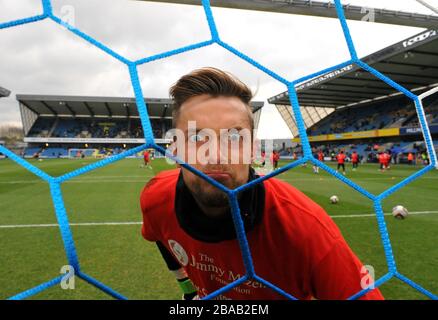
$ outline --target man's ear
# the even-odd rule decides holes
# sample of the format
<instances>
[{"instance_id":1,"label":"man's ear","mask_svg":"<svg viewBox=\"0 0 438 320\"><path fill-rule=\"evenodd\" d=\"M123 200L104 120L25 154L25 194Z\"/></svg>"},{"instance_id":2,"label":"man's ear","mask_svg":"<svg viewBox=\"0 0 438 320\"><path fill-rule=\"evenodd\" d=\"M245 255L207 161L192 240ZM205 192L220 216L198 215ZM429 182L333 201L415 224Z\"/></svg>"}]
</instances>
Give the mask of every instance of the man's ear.
<instances>
[{"instance_id":1,"label":"man's ear","mask_svg":"<svg viewBox=\"0 0 438 320\"><path fill-rule=\"evenodd\" d=\"M174 149L173 147L172 153L174 157L177 157L178 152L177 147L177 136L174 136L173 139ZM181 167L181 165L177 162L175 162L176 168L180 169Z\"/></svg>"}]
</instances>

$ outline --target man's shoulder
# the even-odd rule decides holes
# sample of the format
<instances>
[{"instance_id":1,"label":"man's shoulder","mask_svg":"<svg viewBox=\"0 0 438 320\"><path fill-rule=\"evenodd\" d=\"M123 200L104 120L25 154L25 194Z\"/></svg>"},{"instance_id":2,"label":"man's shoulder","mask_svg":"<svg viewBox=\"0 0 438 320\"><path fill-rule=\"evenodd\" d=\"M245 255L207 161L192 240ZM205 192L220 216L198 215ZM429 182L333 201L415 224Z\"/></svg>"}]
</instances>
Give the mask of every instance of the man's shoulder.
<instances>
[{"instance_id":1,"label":"man's shoulder","mask_svg":"<svg viewBox=\"0 0 438 320\"><path fill-rule=\"evenodd\" d=\"M271 178L265 181L265 185L275 200L284 205L290 205L301 209L305 211L312 211L316 208L320 208L315 202L308 197L302 192L287 182L276 178Z\"/></svg>"},{"instance_id":2,"label":"man's shoulder","mask_svg":"<svg viewBox=\"0 0 438 320\"><path fill-rule=\"evenodd\" d=\"M339 237L339 232L332 219L322 207L299 190L286 182L272 177L265 182L266 189L271 202L269 205L277 212L281 220L299 229L304 233L313 234L317 229L321 230L323 229L329 233L333 239Z\"/></svg>"},{"instance_id":3,"label":"man's shoulder","mask_svg":"<svg viewBox=\"0 0 438 320\"><path fill-rule=\"evenodd\" d=\"M150 203L154 203L162 201L169 201L169 194L175 189L178 178L179 177L180 169L169 170L163 171L158 174L151 179L145 186L142 191L141 197L142 206L146 201Z\"/></svg>"},{"instance_id":4,"label":"man's shoulder","mask_svg":"<svg viewBox=\"0 0 438 320\"><path fill-rule=\"evenodd\" d=\"M150 180L149 181L145 186L144 191L150 192L155 191L157 191L172 184L176 183L180 173L180 169L175 169L171 170L166 170L159 173Z\"/></svg>"},{"instance_id":5,"label":"man's shoulder","mask_svg":"<svg viewBox=\"0 0 438 320\"><path fill-rule=\"evenodd\" d=\"M154 180L163 182L168 181L173 179L177 179L181 171L181 169L177 168L176 169L164 170L155 175L151 180Z\"/></svg>"}]
</instances>

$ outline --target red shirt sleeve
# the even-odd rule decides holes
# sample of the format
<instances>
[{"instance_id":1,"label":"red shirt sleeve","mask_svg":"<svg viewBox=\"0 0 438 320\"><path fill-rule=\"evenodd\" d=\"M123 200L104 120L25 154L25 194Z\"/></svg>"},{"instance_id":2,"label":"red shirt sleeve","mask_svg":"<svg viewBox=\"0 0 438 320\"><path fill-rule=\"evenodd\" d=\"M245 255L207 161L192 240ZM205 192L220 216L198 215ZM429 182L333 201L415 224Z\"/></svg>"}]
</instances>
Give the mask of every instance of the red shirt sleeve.
<instances>
[{"instance_id":1,"label":"red shirt sleeve","mask_svg":"<svg viewBox=\"0 0 438 320\"><path fill-rule=\"evenodd\" d=\"M344 300L362 291L362 286L368 286L370 276L366 269L362 270L363 264L349 247L340 230L331 217L327 214L325 210L300 191L282 181L271 179L266 181L265 185L273 188L267 190L267 196L275 192L276 204L268 209L278 211L281 223L281 227L274 224L270 225L271 230L281 229L274 233L276 242L281 243L293 244L295 250L284 250L282 260L287 265L293 266L293 275L290 279L291 287L285 287L284 291L292 293L296 292L301 299L313 298L321 300ZM384 299L378 289L374 289L361 298L364 299Z\"/></svg>"},{"instance_id":2,"label":"red shirt sleeve","mask_svg":"<svg viewBox=\"0 0 438 320\"><path fill-rule=\"evenodd\" d=\"M338 238L332 247L327 253L314 267L311 274L312 295L317 299L326 300L344 300L349 298L363 289L362 286L366 287L369 283L369 274L363 269L363 265L349 247L343 238ZM383 300L384 298L380 291L376 288L360 298L362 300Z\"/></svg>"},{"instance_id":3,"label":"red shirt sleeve","mask_svg":"<svg viewBox=\"0 0 438 320\"><path fill-rule=\"evenodd\" d=\"M149 204L148 199L149 198L153 197L152 192L148 192L150 187L154 182L153 178L144 188L141 194L140 201L141 209L143 218L143 222L141 231L144 238L149 241L158 241L159 239L154 232L154 228L151 222L150 216L152 213L152 209Z\"/></svg>"},{"instance_id":4,"label":"red shirt sleeve","mask_svg":"<svg viewBox=\"0 0 438 320\"><path fill-rule=\"evenodd\" d=\"M180 171L180 169L162 171L148 182L142 191L140 198L140 202L143 219L142 231L142 235L146 240L153 241L161 241L163 237L163 229L168 215L173 213L173 202L175 195L175 190L177 181Z\"/></svg>"}]
</instances>

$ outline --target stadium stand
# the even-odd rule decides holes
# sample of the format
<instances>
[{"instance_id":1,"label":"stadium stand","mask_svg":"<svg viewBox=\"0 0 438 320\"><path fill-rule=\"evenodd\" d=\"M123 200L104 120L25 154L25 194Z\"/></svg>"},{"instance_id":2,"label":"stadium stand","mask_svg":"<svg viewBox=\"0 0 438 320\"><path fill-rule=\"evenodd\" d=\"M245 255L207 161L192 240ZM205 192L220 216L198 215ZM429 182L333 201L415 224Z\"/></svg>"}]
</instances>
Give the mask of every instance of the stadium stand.
<instances>
[{"instance_id":1,"label":"stadium stand","mask_svg":"<svg viewBox=\"0 0 438 320\"><path fill-rule=\"evenodd\" d=\"M424 110L425 112L427 121L429 125L438 124L438 97L429 105L425 106ZM419 124L418 119L415 115L411 117L404 123L404 126L409 127L419 127Z\"/></svg>"},{"instance_id":2,"label":"stadium stand","mask_svg":"<svg viewBox=\"0 0 438 320\"><path fill-rule=\"evenodd\" d=\"M321 123L320 133L331 130L336 133L353 131L366 130L370 130L382 128L406 126L405 119L414 121L415 115L412 111L407 113L406 107L413 102L402 98L401 93L355 65L348 65L340 69L296 85L297 92L306 127L315 129L314 125ZM365 57L362 60L404 87L419 95L437 86L438 82L438 61L436 57L438 53L438 33L436 29L429 29ZM287 91L268 99L268 102L275 105L294 136L298 135L296 123L290 107L289 95ZM330 115L340 127L331 128L328 124L324 127L322 121ZM353 124L348 117L348 113L342 113L346 109L351 109ZM377 112L378 106L384 108L386 112ZM356 117L354 113L360 113ZM374 113L370 110L374 108Z\"/></svg>"},{"instance_id":3,"label":"stadium stand","mask_svg":"<svg viewBox=\"0 0 438 320\"><path fill-rule=\"evenodd\" d=\"M390 128L415 127L419 127L418 119L413 102L404 97L397 100L381 102L364 108L352 108L342 109L332 114L317 124L309 128L308 134L313 136L329 134L372 130ZM438 122L438 97L436 95L426 101L427 105L424 109L429 125Z\"/></svg>"},{"instance_id":4,"label":"stadium stand","mask_svg":"<svg viewBox=\"0 0 438 320\"><path fill-rule=\"evenodd\" d=\"M41 158L71 157L69 150L92 150L91 154L99 155L117 154L127 149L144 143L143 131L134 98L89 97L67 96L17 95L23 124L24 136L24 142L29 145L24 152L24 157L33 157L37 152ZM168 99L145 99L156 143L164 146L172 141L165 139L166 132L172 128L172 119L173 101ZM256 128L257 128L264 102L253 102L251 106L253 110Z\"/></svg>"},{"instance_id":5,"label":"stadium stand","mask_svg":"<svg viewBox=\"0 0 438 320\"><path fill-rule=\"evenodd\" d=\"M2 87L0 87L0 98L8 97L10 95L10 91ZM3 145L6 143L2 140L0 140L0 145L4 146ZM0 154L0 159L6 158L5 157L1 152Z\"/></svg>"},{"instance_id":6,"label":"stadium stand","mask_svg":"<svg viewBox=\"0 0 438 320\"><path fill-rule=\"evenodd\" d=\"M348 66L296 85L296 89L308 135L314 150L322 150L329 160L341 149L348 155L355 149L365 161L375 162L377 152L388 151L392 153L394 161L404 162L406 154L411 152L417 155L424 153L426 150L418 120L414 102L355 65ZM438 33L436 29L429 29L418 34L363 58L368 63L406 88L419 95L438 86L438 59ZM294 136L293 141L298 144L290 150L280 150L280 154L289 157L295 153L300 158L302 152L295 119L290 104L288 92L284 92L267 100L275 105ZM433 138L438 138L438 92L422 100L428 124Z\"/></svg>"}]
</instances>

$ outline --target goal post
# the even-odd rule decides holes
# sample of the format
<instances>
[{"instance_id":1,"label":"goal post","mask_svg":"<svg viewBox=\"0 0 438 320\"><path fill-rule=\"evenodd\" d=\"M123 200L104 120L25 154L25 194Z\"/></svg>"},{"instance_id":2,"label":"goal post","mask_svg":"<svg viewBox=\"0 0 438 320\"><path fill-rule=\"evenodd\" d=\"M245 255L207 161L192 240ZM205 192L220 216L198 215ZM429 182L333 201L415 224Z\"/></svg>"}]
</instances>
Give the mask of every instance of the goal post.
<instances>
[{"instance_id":1,"label":"goal post","mask_svg":"<svg viewBox=\"0 0 438 320\"><path fill-rule=\"evenodd\" d=\"M70 148L72 149L68 149L68 158L71 159L91 158L98 158L98 153L99 153L98 149L88 149L74 148Z\"/></svg>"}]
</instances>

